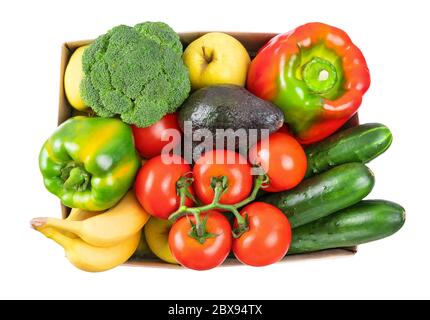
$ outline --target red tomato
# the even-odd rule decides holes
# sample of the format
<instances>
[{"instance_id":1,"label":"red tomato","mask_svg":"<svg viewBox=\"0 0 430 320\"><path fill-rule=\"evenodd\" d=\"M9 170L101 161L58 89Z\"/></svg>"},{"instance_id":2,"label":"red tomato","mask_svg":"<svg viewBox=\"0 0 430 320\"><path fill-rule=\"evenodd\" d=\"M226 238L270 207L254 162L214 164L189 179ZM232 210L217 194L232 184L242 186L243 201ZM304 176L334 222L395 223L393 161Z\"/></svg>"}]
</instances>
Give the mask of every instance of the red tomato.
<instances>
[{"instance_id":1,"label":"red tomato","mask_svg":"<svg viewBox=\"0 0 430 320\"><path fill-rule=\"evenodd\" d=\"M264 190L270 192L278 192L294 188L298 184L302 181L305 175L307 167L307 160L306 155L302 147L295 138L288 134L281 132L277 132L269 136L267 145L267 139L259 142L251 148L249 155L249 159L252 164L260 165L265 171L269 177L269 186Z\"/></svg>"},{"instance_id":2,"label":"red tomato","mask_svg":"<svg viewBox=\"0 0 430 320\"><path fill-rule=\"evenodd\" d=\"M195 216L184 216L177 220L172 227L169 234L169 246L173 255L178 262L185 267L196 270L207 270L218 266L223 263L231 250L232 238L231 227L226 217L215 210L211 210L201 215L202 222L207 216L206 228L206 232L217 236L208 238L202 243L189 235L192 228L191 222L195 223Z\"/></svg>"},{"instance_id":3,"label":"red tomato","mask_svg":"<svg viewBox=\"0 0 430 320\"><path fill-rule=\"evenodd\" d=\"M178 209L180 201L176 188L176 182L183 176L191 171L190 165L186 163L184 159L176 155L160 155L149 160L143 165L138 174L135 183L135 188L136 196L143 208L150 214L159 218L166 219L175 211ZM187 198L186 205L191 207L194 202ZM193 195L191 186L189 190Z\"/></svg>"},{"instance_id":4,"label":"red tomato","mask_svg":"<svg viewBox=\"0 0 430 320\"><path fill-rule=\"evenodd\" d=\"M168 144L172 142L172 148L181 142L179 139L172 141L173 139L166 130L169 129L173 129L177 130L179 137L181 133L180 128L178 122L176 113L172 113L164 116L161 120L154 124L148 127L144 128L139 128L133 125L132 128L136 148L142 157L148 159L161 154L163 148Z\"/></svg>"},{"instance_id":5,"label":"red tomato","mask_svg":"<svg viewBox=\"0 0 430 320\"><path fill-rule=\"evenodd\" d=\"M234 204L248 197L251 191L253 180L251 174L251 167L243 156L233 151L225 150L213 150L207 152L201 157L196 162L193 169L194 183L194 189L198 197L204 204L208 204L212 202L215 193L211 187L211 177L227 176L228 181L228 188L224 194L220 197L220 203L225 204Z\"/></svg>"},{"instance_id":6,"label":"red tomato","mask_svg":"<svg viewBox=\"0 0 430 320\"><path fill-rule=\"evenodd\" d=\"M280 129L275 132L279 133L283 133L291 135L291 131L290 133L288 126L284 123L284 124Z\"/></svg>"},{"instance_id":7,"label":"red tomato","mask_svg":"<svg viewBox=\"0 0 430 320\"><path fill-rule=\"evenodd\" d=\"M244 218L247 213L249 221L249 230L244 233L238 238L233 240L232 250L238 260L245 264L253 266L263 266L275 263L282 259L286 254L289 248L291 241L291 229L290 224L287 218L279 209L272 205L261 202L254 202L242 209L240 213Z\"/></svg>"}]
</instances>

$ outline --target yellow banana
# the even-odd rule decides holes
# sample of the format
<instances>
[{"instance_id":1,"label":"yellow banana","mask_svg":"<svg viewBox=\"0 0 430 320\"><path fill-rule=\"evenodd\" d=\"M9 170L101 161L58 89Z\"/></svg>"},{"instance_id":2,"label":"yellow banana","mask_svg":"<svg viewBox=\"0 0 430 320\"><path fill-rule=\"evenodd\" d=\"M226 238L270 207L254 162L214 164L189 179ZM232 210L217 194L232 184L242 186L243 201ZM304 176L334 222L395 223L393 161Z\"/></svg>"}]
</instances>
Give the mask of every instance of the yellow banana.
<instances>
[{"instance_id":1,"label":"yellow banana","mask_svg":"<svg viewBox=\"0 0 430 320\"><path fill-rule=\"evenodd\" d=\"M81 239L68 237L58 230L51 227L36 227L36 229L49 238L56 242L64 248L66 256L73 265L82 270L89 272L99 272L106 271L124 263L131 257L137 248L140 240L141 232L138 232L122 242L112 247L97 247L89 245Z\"/></svg>"},{"instance_id":2,"label":"yellow banana","mask_svg":"<svg viewBox=\"0 0 430 320\"><path fill-rule=\"evenodd\" d=\"M76 208L72 208L70 213L66 219L66 220L77 221L82 221L93 217L102 213L102 211L88 211L81 209Z\"/></svg>"},{"instance_id":3,"label":"yellow banana","mask_svg":"<svg viewBox=\"0 0 430 320\"><path fill-rule=\"evenodd\" d=\"M43 227L52 227L64 232L69 232L75 234L84 241L93 246L104 247L110 247L118 244L129 238L133 235L140 231L147 221L150 216L141 206L137 200L133 191L129 191L119 203L114 207L101 214L94 216L82 221L75 221L52 218L37 218L32 220L31 224L36 229Z\"/></svg>"},{"instance_id":4,"label":"yellow banana","mask_svg":"<svg viewBox=\"0 0 430 320\"><path fill-rule=\"evenodd\" d=\"M88 211L81 209L76 208L72 208L70 213L66 219L66 220L75 221L81 221L95 216L102 213L103 212L97 211ZM71 238L78 238L78 236L73 233L64 231L66 232L62 233Z\"/></svg>"}]
</instances>

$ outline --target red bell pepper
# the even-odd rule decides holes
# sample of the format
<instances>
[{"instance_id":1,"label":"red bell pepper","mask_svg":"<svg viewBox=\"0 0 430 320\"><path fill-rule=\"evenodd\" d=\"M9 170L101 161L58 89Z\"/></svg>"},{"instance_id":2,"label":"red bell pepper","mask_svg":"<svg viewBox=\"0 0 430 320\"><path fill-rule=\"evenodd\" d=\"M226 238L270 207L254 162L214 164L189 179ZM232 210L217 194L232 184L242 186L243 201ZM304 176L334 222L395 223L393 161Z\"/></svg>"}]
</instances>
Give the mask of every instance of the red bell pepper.
<instances>
[{"instance_id":1,"label":"red bell pepper","mask_svg":"<svg viewBox=\"0 0 430 320\"><path fill-rule=\"evenodd\" d=\"M321 140L330 135L343 125L347 120L355 114L361 103L363 94L367 91L370 84L370 75L365 59L361 52L352 42L348 35L343 30L321 23L309 23L287 33L276 36L272 39L260 50L250 66L247 81L247 87L249 91L263 99L271 101L283 110L286 122L301 143L308 144Z\"/></svg>"}]
</instances>

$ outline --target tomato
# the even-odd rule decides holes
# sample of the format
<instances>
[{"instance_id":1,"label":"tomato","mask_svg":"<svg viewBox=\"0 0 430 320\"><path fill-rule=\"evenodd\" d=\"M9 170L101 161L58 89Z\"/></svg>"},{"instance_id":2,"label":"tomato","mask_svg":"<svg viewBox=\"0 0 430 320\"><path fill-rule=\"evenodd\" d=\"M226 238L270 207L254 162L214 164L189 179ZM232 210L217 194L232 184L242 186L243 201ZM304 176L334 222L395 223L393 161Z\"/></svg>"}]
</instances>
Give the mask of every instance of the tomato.
<instances>
[{"instance_id":1,"label":"tomato","mask_svg":"<svg viewBox=\"0 0 430 320\"><path fill-rule=\"evenodd\" d=\"M307 167L307 160L306 155L302 147L294 137L284 132L277 132L270 135L268 140L261 141L252 147L249 153L249 161L253 164L260 165L270 178L269 186L264 190L270 192L278 192L294 188L298 184L302 181L305 175Z\"/></svg>"},{"instance_id":2,"label":"tomato","mask_svg":"<svg viewBox=\"0 0 430 320\"><path fill-rule=\"evenodd\" d=\"M223 263L231 250L232 238L231 227L226 217L215 210L211 210L201 214L202 221L207 217L206 226L206 232L216 236L208 238L202 243L189 235L192 228L192 223L196 223L194 216L184 216L177 220L172 227L169 234L169 246L173 255L178 262L185 267L196 270L207 270L218 266Z\"/></svg>"},{"instance_id":3,"label":"tomato","mask_svg":"<svg viewBox=\"0 0 430 320\"><path fill-rule=\"evenodd\" d=\"M287 125L284 122L284 124L280 129L275 132L279 133L283 133L291 135L291 133Z\"/></svg>"},{"instance_id":4,"label":"tomato","mask_svg":"<svg viewBox=\"0 0 430 320\"><path fill-rule=\"evenodd\" d=\"M168 219L169 215L178 209L180 201L176 188L176 182L183 176L192 171L190 165L186 163L184 159L176 155L160 155L149 160L143 165L138 174L135 183L135 188L136 196L143 208L152 215L164 219ZM187 198L186 205L191 207L194 202ZM193 194L191 186L188 190Z\"/></svg>"},{"instance_id":5,"label":"tomato","mask_svg":"<svg viewBox=\"0 0 430 320\"><path fill-rule=\"evenodd\" d=\"M247 213L249 224L249 230L244 233L238 238L233 240L232 248L233 252L238 260L245 264L253 266L265 266L279 261L285 256L289 248L291 241L291 229L289 221L286 217L279 209L272 205L261 202L254 202L242 209L240 213L244 218Z\"/></svg>"},{"instance_id":6,"label":"tomato","mask_svg":"<svg viewBox=\"0 0 430 320\"><path fill-rule=\"evenodd\" d=\"M193 169L194 183L194 189L198 197L204 204L208 204L212 202L215 193L211 187L211 181L212 177L226 176L228 180L228 187L226 191L220 198L220 203L225 204L234 204L243 200L248 197L251 191L253 180L251 174L251 167L245 158L236 152L227 150L213 150L207 152L198 159L195 164Z\"/></svg>"},{"instance_id":7,"label":"tomato","mask_svg":"<svg viewBox=\"0 0 430 320\"><path fill-rule=\"evenodd\" d=\"M177 130L179 137L181 133L180 128L178 122L176 113L172 113L164 116L161 120L154 124L148 127L144 128L139 128L133 125L132 130L135 142L135 146L141 156L148 159L161 154L162 150L167 144L171 143L172 148L173 148L180 143L180 139L174 139L168 134L167 129L172 129Z\"/></svg>"}]
</instances>

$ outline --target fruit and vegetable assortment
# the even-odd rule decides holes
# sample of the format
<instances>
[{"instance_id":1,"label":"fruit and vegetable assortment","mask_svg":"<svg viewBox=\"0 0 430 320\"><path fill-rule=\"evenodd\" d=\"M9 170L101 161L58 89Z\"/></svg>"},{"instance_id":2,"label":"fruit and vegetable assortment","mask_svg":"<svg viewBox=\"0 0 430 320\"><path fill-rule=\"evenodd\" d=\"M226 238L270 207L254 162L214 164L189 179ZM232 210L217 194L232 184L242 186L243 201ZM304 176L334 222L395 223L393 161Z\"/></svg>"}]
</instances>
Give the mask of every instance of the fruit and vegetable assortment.
<instances>
[{"instance_id":1,"label":"fruit and vegetable assortment","mask_svg":"<svg viewBox=\"0 0 430 320\"><path fill-rule=\"evenodd\" d=\"M266 266L292 255L329 249L351 247L390 236L399 230L405 222L405 211L399 204L383 200L365 200L375 184L375 177L366 164L386 151L392 142L392 133L380 123L351 124L370 84L370 76L364 56L343 30L321 23L309 23L271 39L252 59L241 42L225 33L208 33L188 44L184 50L179 37L167 24L160 22L144 22L133 27L119 25L89 44L74 50L65 71L64 88L68 103L81 114L63 122L43 145L39 157L39 166L47 190L58 197L71 211L65 219L39 217L31 221L32 227L63 247L70 262L82 270L96 272L108 270L130 260L159 260L197 270L206 270L219 266L229 257L249 266Z\"/></svg>"}]
</instances>

